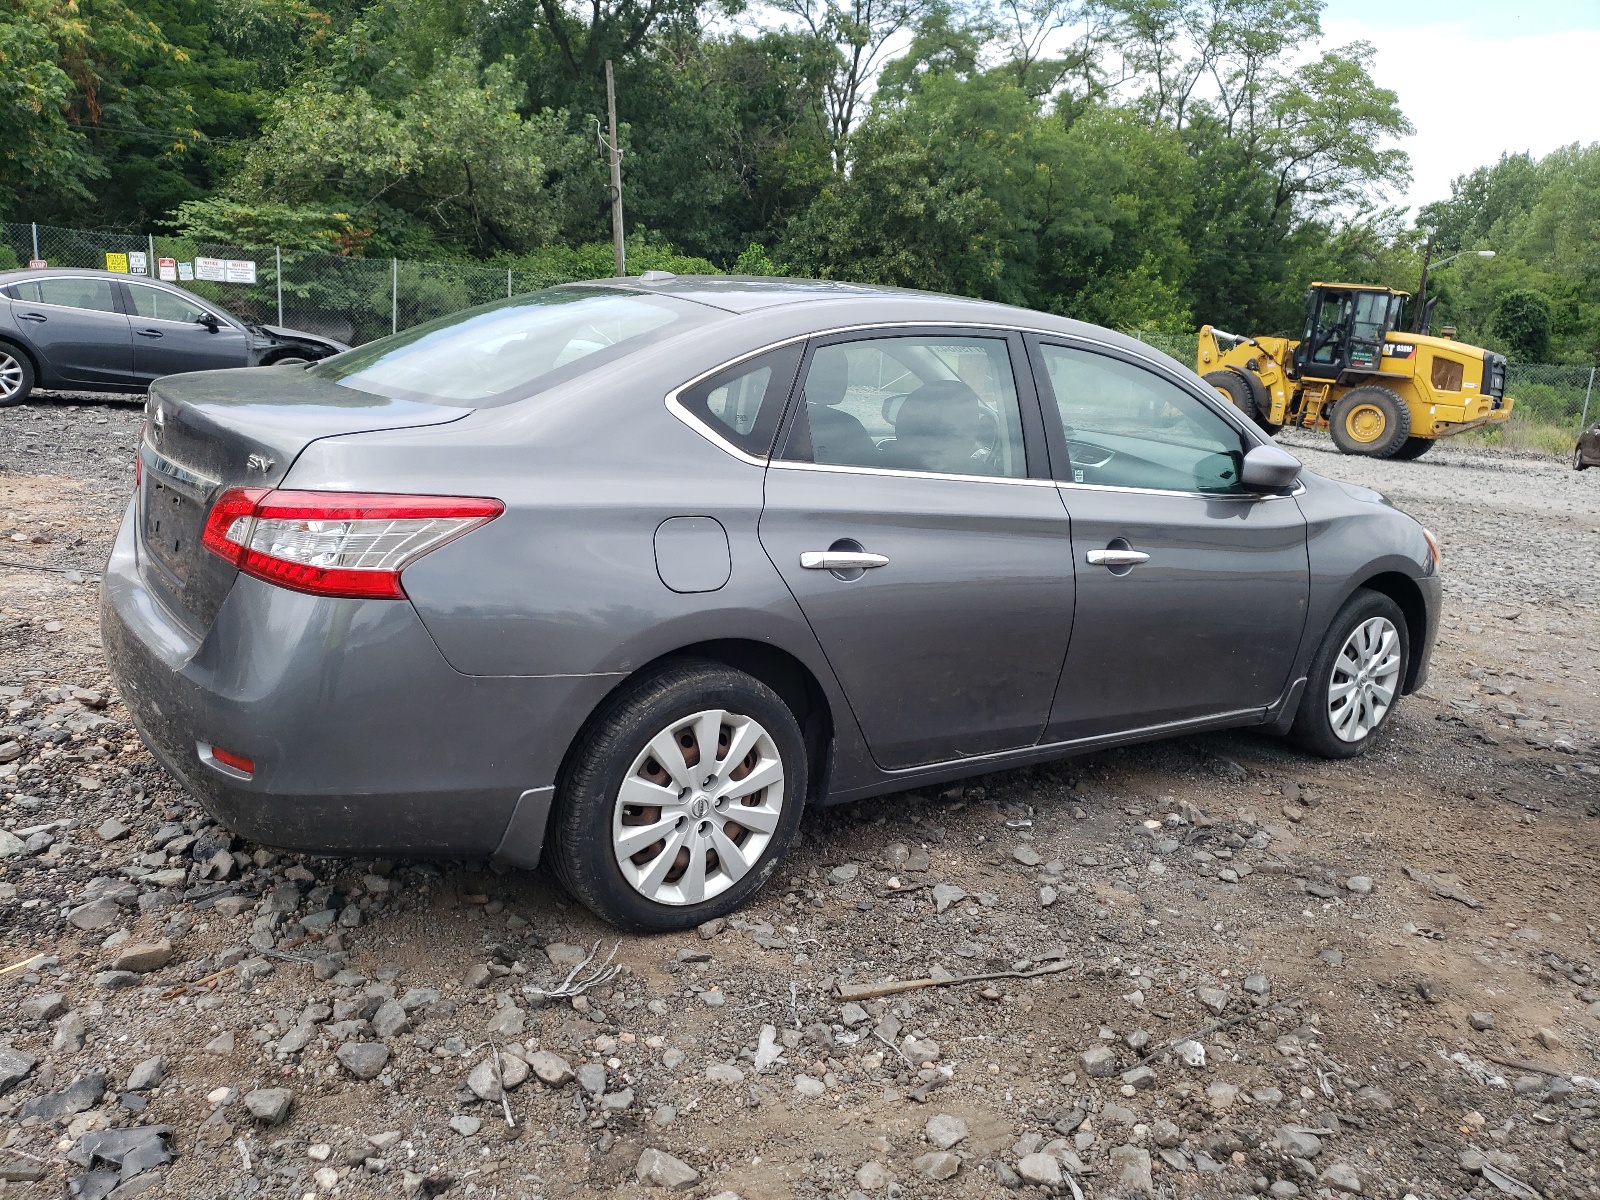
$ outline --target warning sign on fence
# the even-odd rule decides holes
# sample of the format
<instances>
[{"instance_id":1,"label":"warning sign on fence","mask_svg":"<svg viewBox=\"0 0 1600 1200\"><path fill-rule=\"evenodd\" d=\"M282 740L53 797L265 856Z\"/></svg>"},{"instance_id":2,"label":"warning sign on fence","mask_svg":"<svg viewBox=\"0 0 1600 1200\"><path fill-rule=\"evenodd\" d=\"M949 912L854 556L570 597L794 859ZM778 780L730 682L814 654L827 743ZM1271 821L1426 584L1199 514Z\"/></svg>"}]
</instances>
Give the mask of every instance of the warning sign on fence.
<instances>
[{"instance_id":1,"label":"warning sign on fence","mask_svg":"<svg viewBox=\"0 0 1600 1200\"><path fill-rule=\"evenodd\" d=\"M177 264L178 281L193 281L195 278L195 269L193 264L187 261L184 261Z\"/></svg>"},{"instance_id":2,"label":"warning sign on fence","mask_svg":"<svg viewBox=\"0 0 1600 1200\"><path fill-rule=\"evenodd\" d=\"M163 257L158 260L158 266L159 278L164 281L177 281L178 275L176 259Z\"/></svg>"},{"instance_id":3,"label":"warning sign on fence","mask_svg":"<svg viewBox=\"0 0 1600 1200\"><path fill-rule=\"evenodd\" d=\"M148 264L146 252L128 252L128 270L130 274L143 276L148 274Z\"/></svg>"},{"instance_id":4,"label":"warning sign on fence","mask_svg":"<svg viewBox=\"0 0 1600 1200\"><path fill-rule=\"evenodd\" d=\"M199 280L245 284L255 284L257 280L257 263L251 260L228 260L197 257L194 261L194 278Z\"/></svg>"},{"instance_id":5,"label":"warning sign on fence","mask_svg":"<svg viewBox=\"0 0 1600 1200\"><path fill-rule=\"evenodd\" d=\"M105 269L109 272L122 273L126 274L129 270L128 254L124 253L107 251L105 255Z\"/></svg>"}]
</instances>

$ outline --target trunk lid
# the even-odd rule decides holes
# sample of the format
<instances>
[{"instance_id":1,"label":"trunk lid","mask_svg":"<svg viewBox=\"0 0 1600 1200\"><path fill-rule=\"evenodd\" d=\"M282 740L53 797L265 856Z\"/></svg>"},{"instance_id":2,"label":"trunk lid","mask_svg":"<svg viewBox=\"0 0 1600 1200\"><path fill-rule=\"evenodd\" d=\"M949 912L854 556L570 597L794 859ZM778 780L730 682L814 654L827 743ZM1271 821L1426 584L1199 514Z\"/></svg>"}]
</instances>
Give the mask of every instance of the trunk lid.
<instances>
[{"instance_id":1,"label":"trunk lid","mask_svg":"<svg viewBox=\"0 0 1600 1200\"><path fill-rule=\"evenodd\" d=\"M308 374L299 366L196 373L165 378L151 385L144 434L139 447L142 469L137 515L140 573L168 609L201 637L209 629L236 576L236 568L204 550L200 541L206 518L219 495L229 487L272 487L280 482L305 446L322 437L450 423L471 410L371 395Z\"/></svg>"}]
</instances>

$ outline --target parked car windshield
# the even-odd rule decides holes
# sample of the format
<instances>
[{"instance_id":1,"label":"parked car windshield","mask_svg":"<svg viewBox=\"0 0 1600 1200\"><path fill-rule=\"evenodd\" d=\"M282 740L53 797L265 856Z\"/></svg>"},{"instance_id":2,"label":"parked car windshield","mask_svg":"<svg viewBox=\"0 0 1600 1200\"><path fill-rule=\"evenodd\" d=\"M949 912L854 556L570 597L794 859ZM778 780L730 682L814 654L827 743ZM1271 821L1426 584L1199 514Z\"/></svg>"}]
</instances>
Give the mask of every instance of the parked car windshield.
<instances>
[{"instance_id":1,"label":"parked car windshield","mask_svg":"<svg viewBox=\"0 0 1600 1200\"><path fill-rule=\"evenodd\" d=\"M558 288L518 297L425 324L328 359L310 368L312 373L364 392L469 407L487 407L520 399L546 386L573 378L689 326L715 317L715 310L669 297L637 295L599 288Z\"/></svg>"}]
</instances>

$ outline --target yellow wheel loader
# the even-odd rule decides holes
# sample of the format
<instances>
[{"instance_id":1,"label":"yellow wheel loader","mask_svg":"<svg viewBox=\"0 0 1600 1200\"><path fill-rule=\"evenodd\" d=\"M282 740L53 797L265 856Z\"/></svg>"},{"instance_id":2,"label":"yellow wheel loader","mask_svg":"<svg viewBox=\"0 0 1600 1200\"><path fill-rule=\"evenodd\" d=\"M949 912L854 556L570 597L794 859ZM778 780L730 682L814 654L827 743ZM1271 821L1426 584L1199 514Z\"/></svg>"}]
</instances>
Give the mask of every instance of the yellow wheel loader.
<instances>
[{"instance_id":1,"label":"yellow wheel loader","mask_svg":"<svg viewBox=\"0 0 1600 1200\"><path fill-rule=\"evenodd\" d=\"M1400 330L1401 311L1409 294L1383 287L1316 282L1309 289L1301 338L1239 336L1206 326L1200 330L1196 372L1262 428L1271 434L1283 427L1327 428L1341 453L1407 460L1422 457L1437 439L1508 419L1514 402L1505 397L1506 359L1494 352L1455 341L1449 328L1439 337L1427 333L1432 304L1426 306L1419 334Z\"/></svg>"}]
</instances>

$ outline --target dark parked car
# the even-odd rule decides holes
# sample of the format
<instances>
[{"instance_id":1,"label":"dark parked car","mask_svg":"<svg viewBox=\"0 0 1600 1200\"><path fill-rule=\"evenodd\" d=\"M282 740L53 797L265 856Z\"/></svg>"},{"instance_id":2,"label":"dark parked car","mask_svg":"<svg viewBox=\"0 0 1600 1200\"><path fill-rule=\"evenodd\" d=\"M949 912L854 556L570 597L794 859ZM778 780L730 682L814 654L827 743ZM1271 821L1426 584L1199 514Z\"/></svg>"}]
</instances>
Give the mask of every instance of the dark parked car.
<instances>
[{"instance_id":1,"label":"dark parked car","mask_svg":"<svg viewBox=\"0 0 1600 1200\"><path fill-rule=\"evenodd\" d=\"M1597 423L1580 434L1574 449L1573 464L1575 470L1581 471L1594 466L1600 466L1600 423Z\"/></svg>"},{"instance_id":2,"label":"dark parked car","mask_svg":"<svg viewBox=\"0 0 1600 1200\"><path fill-rule=\"evenodd\" d=\"M104 271L51 268L0 272L0 407L22 403L35 386L84 391L143 392L153 380L167 375L223 368L310 363L349 348L342 343L306 332L245 322L219 307L169 283Z\"/></svg>"},{"instance_id":3,"label":"dark parked car","mask_svg":"<svg viewBox=\"0 0 1600 1200\"><path fill-rule=\"evenodd\" d=\"M1310 475L1183 366L1129 338L1089 325L998 305L925 294L811 282L651 277L555 288L450 317L302 369L194 374L152 386L138 488L103 577L103 636L124 697L152 751L231 829L282 848L480 855L527 867L547 856L574 896L628 929L684 928L742 904L775 869L808 805L843 802L1111 746L1245 725L1292 736L1321 756L1353 756L1379 736L1401 694L1422 686L1439 619L1438 551L1429 533L1373 492Z\"/></svg>"}]
</instances>

